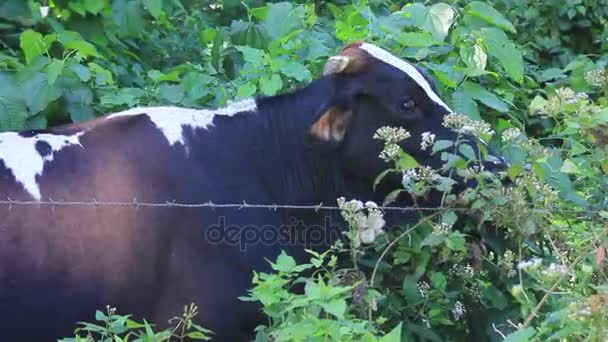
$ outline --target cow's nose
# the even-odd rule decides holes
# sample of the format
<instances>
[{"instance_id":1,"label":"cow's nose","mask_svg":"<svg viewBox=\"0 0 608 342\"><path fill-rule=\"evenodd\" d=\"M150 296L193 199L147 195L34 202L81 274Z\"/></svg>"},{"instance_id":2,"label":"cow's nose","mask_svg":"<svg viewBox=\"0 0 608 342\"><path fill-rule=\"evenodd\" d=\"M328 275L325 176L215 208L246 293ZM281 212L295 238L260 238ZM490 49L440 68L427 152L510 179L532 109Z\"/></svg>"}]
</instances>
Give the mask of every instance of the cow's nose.
<instances>
[{"instance_id":1,"label":"cow's nose","mask_svg":"<svg viewBox=\"0 0 608 342\"><path fill-rule=\"evenodd\" d=\"M503 158L498 156L493 155L489 155L486 160L484 164L485 169L488 171L493 172L498 172L503 171L509 168L510 164Z\"/></svg>"}]
</instances>

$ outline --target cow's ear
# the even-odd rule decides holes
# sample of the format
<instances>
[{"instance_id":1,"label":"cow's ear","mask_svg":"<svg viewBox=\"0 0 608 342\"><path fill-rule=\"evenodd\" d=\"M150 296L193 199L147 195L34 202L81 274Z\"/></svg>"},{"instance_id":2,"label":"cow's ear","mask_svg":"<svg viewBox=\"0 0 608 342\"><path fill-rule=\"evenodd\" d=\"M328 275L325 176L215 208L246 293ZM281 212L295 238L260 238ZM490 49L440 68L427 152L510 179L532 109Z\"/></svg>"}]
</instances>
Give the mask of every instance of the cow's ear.
<instances>
[{"instance_id":1,"label":"cow's ear","mask_svg":"<svg viewBox=\"0 0 608 342\"><path fill-rule=\"evenodd\" d=\"M329 142L327 141L339 142L343 139L349 122L351 117L351 112L340 109L336 107L331 107L326 111L325 111L315 123L310 127L310 134L319 140Z\"/></svg>"},{"instance_id":2,"label":"cow's ear","mask_svg":"<svg viewBox=\"0 0 608 342\"><path fill-rule=\"evenodd\" d=\"M362 70L368 62L368 55L360 49L355 44L341 51L343 52L339 55L330 57L323 70L323 75L342 73L353 73Z\"/></svg>"}]
</instances>

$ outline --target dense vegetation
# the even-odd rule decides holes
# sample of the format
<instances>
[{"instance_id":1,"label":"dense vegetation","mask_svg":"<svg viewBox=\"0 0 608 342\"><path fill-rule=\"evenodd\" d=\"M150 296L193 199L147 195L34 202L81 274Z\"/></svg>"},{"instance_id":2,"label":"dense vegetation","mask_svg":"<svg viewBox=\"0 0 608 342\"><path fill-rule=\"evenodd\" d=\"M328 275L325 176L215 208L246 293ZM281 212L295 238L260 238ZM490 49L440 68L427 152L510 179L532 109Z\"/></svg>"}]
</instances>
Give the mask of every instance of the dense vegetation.
<instances>
[{"instance_id":1,"label":"dense vegetation","mask_svg":"<svg viewBox=\"0 0 608 342\"><path fill-rule=\"evenodd\" d=\"M608 0L507 0L442 3L433 1L414 3L386 0L269 2L264 1L128 0L0 0L0 130L35 128L90 119L98 115L137 105L169 104L193 107L218 107L235 98L282 93L316 78L325 60L345 44L361 40L373 42L428 69L451 108L466 115L453 115L444 123L463 133L474 133L502 152L512 165L502 176L483 171L477 162L486 156L474 154L466 141L436 141L428 135L424 147L441 154L445 163L444 174L421 166L394 143L407 138L408 132L387 128L376 133L387 145L382 155L403 177L403 186L388 197L386 203L404 190L421 200L430 189L443 192L443 206L438 211L422 212L420 221L383 231L383 212L373 204L340 198L343 215L351 226L346 242L323 254L311 254L311 263L299 265L284 253L273 263L274 274L255 274L249 299L261 302L269 319L258 331L258 340L379 341L419 340L606 341L608 334L608 207ZM182 340L186 337L204 339L213 334L191 323L197 309L187 306L183 317L174 319L176 329L157 332L147 323L137 324L111 310L98 313L99 323L82 326L77 340ZM454 194L452 177L456 175L479 182L479 187ZM346 250L353 260L345 269L335 258ZM305 282L303 295L289 291L295 282ZM508 178L513 184L505 190L499 177Z\"/></svg>"}]
</instances>

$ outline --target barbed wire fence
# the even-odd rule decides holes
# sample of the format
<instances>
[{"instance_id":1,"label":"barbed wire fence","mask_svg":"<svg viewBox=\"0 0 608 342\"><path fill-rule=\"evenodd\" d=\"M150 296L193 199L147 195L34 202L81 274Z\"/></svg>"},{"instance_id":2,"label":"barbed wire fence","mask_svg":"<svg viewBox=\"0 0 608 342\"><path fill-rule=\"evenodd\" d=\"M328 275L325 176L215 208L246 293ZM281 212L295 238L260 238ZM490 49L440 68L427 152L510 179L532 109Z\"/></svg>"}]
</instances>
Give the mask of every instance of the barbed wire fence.
<instances>
[{"instance_id":1,"label":"barbed wire fence","mask_svg":"<svg viewBox=\"0 0 608 342\"><path fill-rule=\"evenodd\" d=\"M77 201L55 200L50 198L46 200L17 200L8 198L0 201L0 206L8 206L9 209L20 206L45 207L108 207L143 208L184 208L233 209L243 210L250 209L263 209L275 211L282 209L299 210L330 211L341 211L340 207L336 205L327 205L322 202L312 205L272 204L248 203L245 201L238 203L215 203L211 201L199 203L186 203L174 201L156 202L151 202L139 201L135 198L130 201L102 201L94 199L87 201ZM377 208L383 211L412 212L433 212L447 210L451 210L461 212L472 212L481 209L476 209L460 207L431 207L409 206L378 206ZM556 208L530 209L531 212L540 214L563 213L597 214L604 211L608 211L608 208L604 209L567 209L555 207Z\"/></svg>"}]
</instances>

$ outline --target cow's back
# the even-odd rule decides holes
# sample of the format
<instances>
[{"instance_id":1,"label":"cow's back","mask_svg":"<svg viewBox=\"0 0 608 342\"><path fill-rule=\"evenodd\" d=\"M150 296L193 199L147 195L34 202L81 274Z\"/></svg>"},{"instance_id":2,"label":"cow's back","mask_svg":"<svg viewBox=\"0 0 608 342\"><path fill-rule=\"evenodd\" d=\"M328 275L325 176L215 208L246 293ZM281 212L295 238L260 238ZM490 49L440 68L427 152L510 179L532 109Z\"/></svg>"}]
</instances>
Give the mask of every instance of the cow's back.
<instances>
[{"instance_id":1,"label":"cow's back","mask_svg":"<svg viewBox=\"0 0 608 342\"><path fill-rule=\"evenodd\" d=\"M73 330L75 322L94 318L94 309L102 309L108 304L121 305L121 310L136 314L151 312L153 303L149 300L158 294L167 266L171 233L165 227L175 227L179 216L178 211L166 212L103 204L102 202L159 201L171 193L168 187L171 168L166 164L170 155L168 146L141 116L111 119L102 119L78 126L68 126L49 132L26 132L18 138L12 133L0 134L0 145L3 138L36 139L35 152L28 148L26 139L22 150L3 150L4 154L19 154L24 162L15 159L0 163L0 199L10 201L28 201L41 200L45 204L7 204L0 206L0 313L2 330L8 340L42 340L67 334ZM36 158L43 159L43 172L36 175L33 184L26 168L37 165ZM98 206L75 203L71 205L52 205L51 202L101 202ZM61 149L57 149L59 139L65 139Z\"/></svg>"}]
</instances>

